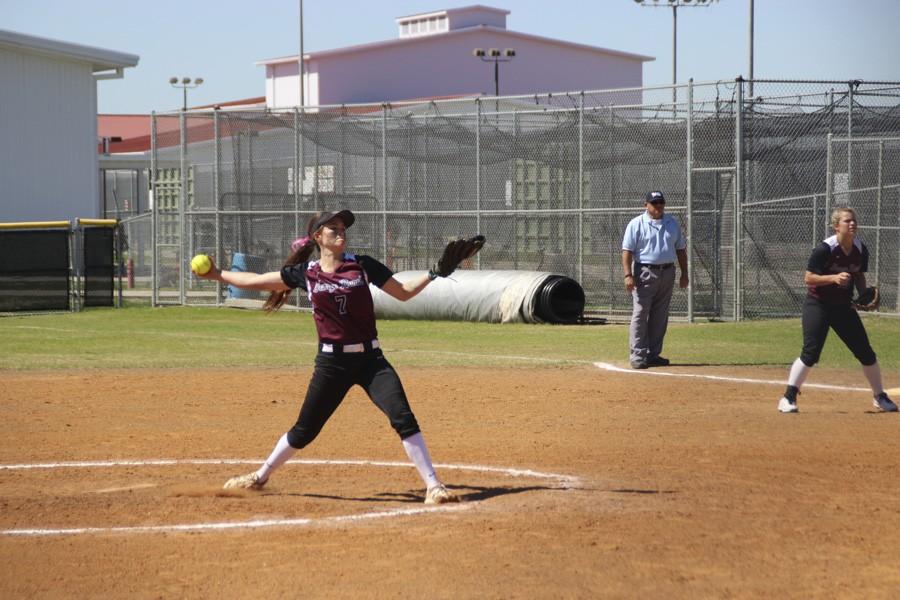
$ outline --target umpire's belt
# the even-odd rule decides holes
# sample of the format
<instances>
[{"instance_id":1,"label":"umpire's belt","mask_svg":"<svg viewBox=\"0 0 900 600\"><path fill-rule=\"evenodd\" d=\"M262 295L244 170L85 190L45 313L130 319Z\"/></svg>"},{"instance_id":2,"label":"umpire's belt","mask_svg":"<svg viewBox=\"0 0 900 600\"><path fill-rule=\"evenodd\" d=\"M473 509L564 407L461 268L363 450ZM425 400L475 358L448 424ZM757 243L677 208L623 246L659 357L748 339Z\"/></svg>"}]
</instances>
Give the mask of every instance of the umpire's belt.
<instances>
[{"instance_id":1,"label":"umpire's belt","mask_svg":"<svg viewBox=\"0 0 900 600\"><path fill-rule=\"evenodd\" d=\"M373 340L354 344L324 343L319 343L319 350L324 353L331 353L335 354L346 353L363 353L370 352L374 349L380 348L380 342L376 339Z\"/></svg>"},{"instance_id":2,"label":"umpire's belt","mask_svg":"<svg viewBox=\"0 0 900 600\"><path fill-rule=\"evenodd\" d=\"M645 268L653 270L663 270L672 267L674 267L674 263L670 263L658 264L636 263L638 268Z\"/></svg>"}]
</instances>

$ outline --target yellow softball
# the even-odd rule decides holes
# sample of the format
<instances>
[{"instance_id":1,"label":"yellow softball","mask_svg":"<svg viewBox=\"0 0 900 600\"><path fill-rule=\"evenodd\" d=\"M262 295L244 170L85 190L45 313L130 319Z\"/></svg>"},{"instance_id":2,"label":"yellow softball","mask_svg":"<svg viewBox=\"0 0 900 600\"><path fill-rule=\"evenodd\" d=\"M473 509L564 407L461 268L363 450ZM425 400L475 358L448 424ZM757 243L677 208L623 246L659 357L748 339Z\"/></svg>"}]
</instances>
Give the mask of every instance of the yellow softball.
<instances>
[{"instance_id":1,"label":"yellow softball","mask_svg":"<svg viewBox=\"0 0 900 600\"><path fill-rule=\"evenodd\" d=\"M205 275L211 268L211 262L209 257L205 254L197 254L191 261L191 270L198 275Z\"/></svg>"}]
</instances>

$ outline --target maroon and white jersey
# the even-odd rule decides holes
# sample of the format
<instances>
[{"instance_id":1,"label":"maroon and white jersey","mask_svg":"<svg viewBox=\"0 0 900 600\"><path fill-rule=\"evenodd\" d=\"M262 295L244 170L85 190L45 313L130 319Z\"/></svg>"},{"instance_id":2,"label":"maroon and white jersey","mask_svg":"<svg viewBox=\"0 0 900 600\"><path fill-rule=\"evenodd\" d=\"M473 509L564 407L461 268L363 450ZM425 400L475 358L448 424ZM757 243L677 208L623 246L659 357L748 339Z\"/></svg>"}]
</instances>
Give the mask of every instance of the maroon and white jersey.
<instances>
[{"instance_id":1,"label":"maroon and white jersey","mask_svg":"<svg viewBox=\"0 0 900 600\"><path fill-rule=\"evenodd\" d=\"M849 254L845 254L838 241L836 234L824 240L815 248L808 262L807 271L819 275L829 275L846 272L852 275L866 272L868 268L869 253L867 248L858 238L854 238L853 246ZM854 277L847 286L840 286L836 284L830 284L822 286L808 286L808 296L818 299L826 304L849 304L852 298Z\"/></svg>"},{"instance_id":2,"label":"maroon and white jersey","mask_svg":"<svg viewBox=\"0 0 900 600\"><path fill-rule=\"evenodd\" d=\"M327 273L322 270L318 260L281 268L281 278L288 287L305 289L312 305L318 336L321 342L346 345L370 341L377 338L373 301L368 285L370 282L380 288L392 277L393 271L372 257L345 253L342 262L334 273Z\"/></svg>"}]
</instances>

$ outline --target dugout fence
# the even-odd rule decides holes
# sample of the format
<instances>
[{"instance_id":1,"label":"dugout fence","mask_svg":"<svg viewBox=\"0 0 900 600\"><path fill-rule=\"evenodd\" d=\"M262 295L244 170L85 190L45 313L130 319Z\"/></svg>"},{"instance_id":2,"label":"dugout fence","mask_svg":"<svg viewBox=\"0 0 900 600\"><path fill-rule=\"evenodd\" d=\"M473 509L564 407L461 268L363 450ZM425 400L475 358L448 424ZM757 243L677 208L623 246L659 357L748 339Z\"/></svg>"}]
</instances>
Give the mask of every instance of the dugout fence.
<instances>
[{"instance_id":1,"label":"dugout fence","mask_svg":"<svg viewBox=\"0 0 900 600\"><path fill-rule=\"evenodd\" d=\"M828 235L829 208L845 201L861 213L861 235L878 261L875 277L885 293L882 311L898 313L898 202L896 161L900 159L900 82L736 80L674 86L658 87L506 97L479 97L442 101L254 110L220 110L156 113L152 116L151 214L125 219L130 258L138 255L153 304L220 305L244 300L220 285L191 277L188 262L198 251L213 254L221 265L267 270L278 269L292 240L303 233L308 216L320 209L349 208L359 215L351 233L353 250L380 258L396 271L427 269L449 238L481 232L489 241L470 267L477 269L553 272L577 281L585 292L586 315L615 319L630 317L631 301L621 281L620 244L626 223L642 211L645 191L661 188L688 236L691 287L674 295L671 313L676 318L746 319L796 316L805 293L801 275L814 244Z\"/></svg>"},{"instance_id":2,"label":"dugout fence","mask_svg":"<svg viewBox=\"0 0 900 600\"><path fill-rule=\"evenodd\" d=\"M101 219L77 219L72 221L0 223L0 313L9 315L53 311L73 311L92 306L121 306L122 300L121 276L122 240L117 221Z\"/></svg>"}]
</instances>

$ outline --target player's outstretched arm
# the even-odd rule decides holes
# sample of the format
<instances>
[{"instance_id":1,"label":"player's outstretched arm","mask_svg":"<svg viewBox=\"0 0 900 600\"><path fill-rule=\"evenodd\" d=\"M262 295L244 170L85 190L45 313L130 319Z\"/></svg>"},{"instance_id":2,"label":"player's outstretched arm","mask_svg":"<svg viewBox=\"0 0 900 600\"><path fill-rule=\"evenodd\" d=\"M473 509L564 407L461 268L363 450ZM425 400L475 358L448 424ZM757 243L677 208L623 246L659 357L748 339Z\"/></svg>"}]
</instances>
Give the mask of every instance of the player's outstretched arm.
<instances>
[{"instance_id":1,"label":"player's outstretched arm","mask_svg":"<svg viewBox=\"0 0 900 600\"><path fill-rule=\"evenodd\" d=\"M416 296L431 282L431 278L427 274L403 283L392 276L381 288L384 292L396 299L404 302Z\"/></svg>"},{"instance_id":2,"label":"player's outstretched arm","mask_svg":"<svg viewBox=\"0 0 900 600\"><path fill-rule=\"evenodd\" d=\"M216 265L214 260L210 259L211 265L209 271L202 275L197 274L198 277L208 280L218 281L244 289L263 291L285 291L290 289L282 280L280 271L274 271L260 274L251 272L225 271L220 270Z\"/></svg>"}]
</instances>

